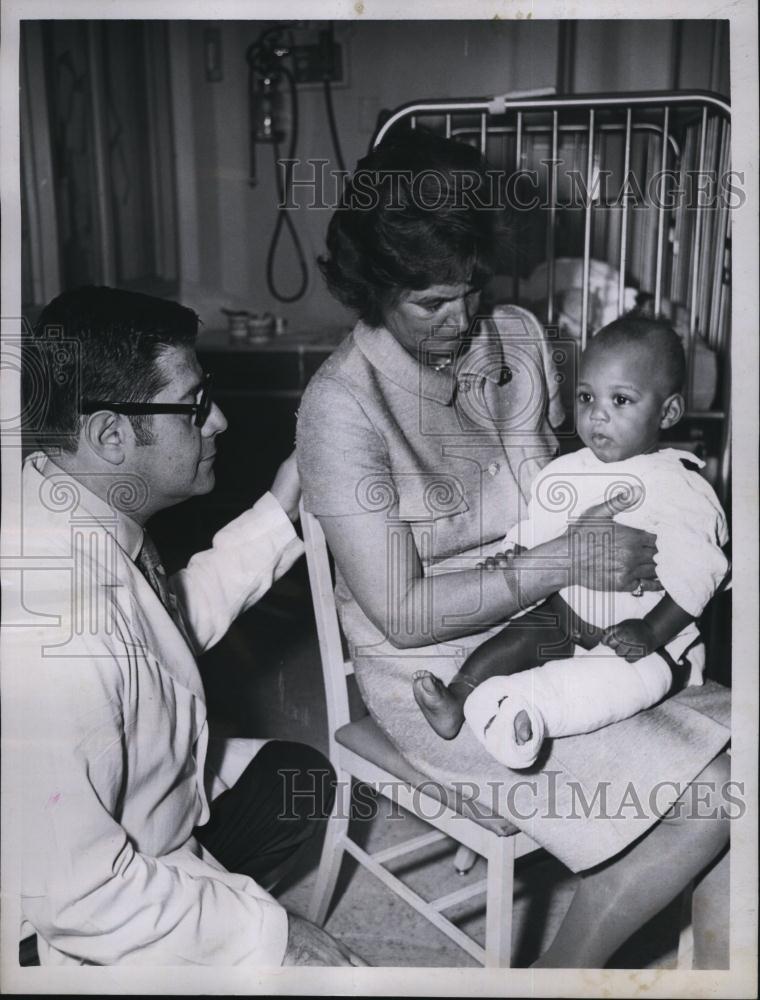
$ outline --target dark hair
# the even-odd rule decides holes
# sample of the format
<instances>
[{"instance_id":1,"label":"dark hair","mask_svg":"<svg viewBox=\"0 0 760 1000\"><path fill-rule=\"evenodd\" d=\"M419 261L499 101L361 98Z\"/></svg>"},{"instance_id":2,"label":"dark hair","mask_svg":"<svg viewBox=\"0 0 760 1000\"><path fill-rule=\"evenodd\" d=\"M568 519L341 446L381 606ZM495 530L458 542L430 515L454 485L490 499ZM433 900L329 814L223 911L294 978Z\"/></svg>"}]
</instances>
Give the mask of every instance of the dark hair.
<instances>
[{"instance_id":1,"label":"dark hair","mask_svg":"<svg viewBox=\"0 0 760 1000\"><path fill-rule=\"evenodd\" d=\"M327 235L327 254L318 261L331 293L372 327L382 324L384 311L404 289L422 290L432 285L471 282L478 287L484 285L496 269L506 246L507 227L504 208L489 176L485 160L476 148L418 128L390 136L360 161L345 185L341 203L330 220Z\"/></svg>"},{"instance_id":2,"label":"dark hair","mask_svg":"<svg viewBox=\"0 0 760 1000\"><path fill-rule=\"evenodd\" d=\"M680 338L666 319L647 315L631 311L599 330L590 342L588 346L614 347L620 344L637 343L644 343L656 354L657 364L653 371L653 377L657 377L661 383L666 396L683 391L686 374L686 361L684 349Z\"/></svg>"},{"instance_id":3,"label":"dark hair","mask_svg":"<svg viewBox=\"0 0 760 1000\"><path fill-rule=\"evenodd\" d=\"M148 402L166 386L167 380L156 362L164 350L171 347L195 344L199 319L192 310L174 302L139 293L106 287L88 286L64 292L49 303L42 311L31 336L25 344L22 379L25 414L35 414L29 429L38 439L37 443L44 447L46 439L66 451L75 452L78 447L80 423L80 403L85 399L112 401ZM129 416L138 444L151 444L151 416Z\"/></svg>"}]
</instances>

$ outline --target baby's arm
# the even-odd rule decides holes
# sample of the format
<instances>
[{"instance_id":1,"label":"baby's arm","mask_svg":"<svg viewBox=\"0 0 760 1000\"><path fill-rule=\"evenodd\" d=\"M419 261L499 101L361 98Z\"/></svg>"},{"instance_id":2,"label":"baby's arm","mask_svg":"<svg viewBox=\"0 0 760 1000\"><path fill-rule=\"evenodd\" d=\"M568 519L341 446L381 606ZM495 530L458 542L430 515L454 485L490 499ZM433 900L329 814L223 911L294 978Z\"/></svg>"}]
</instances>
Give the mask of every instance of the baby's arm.
<instances>
[{"instance_id":1,"label":"baby's arm","mask_svg":"<svg viewBox=\"0 0 760 1000\"><path fill-rule=\"evenodd\" d=\"M626 619L606 629L600 641L629 663L633 663L665 645L693 621L694 617L678 605L669 595L665 594L655 607L642 619Z\"/></svg>"}]
</instances>

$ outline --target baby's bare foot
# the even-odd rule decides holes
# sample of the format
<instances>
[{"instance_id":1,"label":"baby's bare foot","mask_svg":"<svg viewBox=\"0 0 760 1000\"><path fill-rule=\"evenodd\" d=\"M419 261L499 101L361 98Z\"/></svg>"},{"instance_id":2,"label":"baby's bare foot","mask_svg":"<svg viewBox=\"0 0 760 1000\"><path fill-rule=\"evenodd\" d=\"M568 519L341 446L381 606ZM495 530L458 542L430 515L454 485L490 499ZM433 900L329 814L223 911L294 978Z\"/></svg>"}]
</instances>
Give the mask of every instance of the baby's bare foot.
<instances>
[{"instance_id":1,"label":"baby's bare foot","mask_svg":"<svg viewBox=\"0 0 760 1000\"><path fill-rule=\"evenodd\" d=\"M530 722L530 718L528 714L525 710L521 710L515 717L514 724L515 738L517 745L522 745L528 742L532 737L532 728Z\"/></svg>"},{"instance_id":2,"label":"baby's bare foot","mask_svg":"<svg viewBox=\"0 0 760 1000\"><path fill-rule=\"evenodd\" d=\"M431 726L438 735L445 739L452 739L458 734L464 721L463 707L455 695L451 693L439 678L427 671L421 670L413 674L413 688L415 700Z\"/></svg>"}]
</instances>

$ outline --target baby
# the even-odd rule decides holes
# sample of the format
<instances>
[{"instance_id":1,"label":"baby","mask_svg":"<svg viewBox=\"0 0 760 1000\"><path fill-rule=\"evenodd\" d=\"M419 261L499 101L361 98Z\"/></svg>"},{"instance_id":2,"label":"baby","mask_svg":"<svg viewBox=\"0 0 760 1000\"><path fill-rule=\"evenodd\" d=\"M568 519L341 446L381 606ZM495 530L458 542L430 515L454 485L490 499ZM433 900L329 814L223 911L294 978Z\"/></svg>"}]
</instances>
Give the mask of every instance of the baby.
<instances>
[{"instance_id":1,"label":"baby","mask_svg":"<svg viewBox=\"0 0 760 1000\"><path fill-rule=\"evenodd\" d=\"M684 413L685 358L680 339L664 321L629 314L603 328L590 342L581 359L577 392L577 427L585 448L552 461L539 473L533 485L526 517L506 534L507 549L531 548L563 533L569 521L594 505L623 494L638 499L615 515L615 520L657 534L656 571L665 592L644 592L640 583L632 593L592 591L574 584L521 615L474 651L448 686L428 671L416 671L413 681L415 699L430 724L442 738L454 739L465 719L492 755L511 768L527 767L536 761L543 739L588 732L630 716L660 701L674 685L701 684L705 650L694 622L726 575L727 561L720 548L727 540L726 518L710 485L692 468L704 465L692 453L658 449L659 432L676 424Z\"/></svg>"}]
</instances>

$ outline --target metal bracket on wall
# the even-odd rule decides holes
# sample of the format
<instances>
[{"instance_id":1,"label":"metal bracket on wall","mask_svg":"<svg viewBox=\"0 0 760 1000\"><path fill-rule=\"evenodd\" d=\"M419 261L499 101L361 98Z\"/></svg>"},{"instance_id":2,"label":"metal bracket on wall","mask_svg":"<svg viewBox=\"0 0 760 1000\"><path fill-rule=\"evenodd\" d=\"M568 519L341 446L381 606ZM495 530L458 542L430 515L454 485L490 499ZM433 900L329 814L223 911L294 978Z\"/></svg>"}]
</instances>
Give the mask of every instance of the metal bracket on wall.
<instances>
[{"instance_id":1,"label":"metal bracket on wall","mask_svg":"<svg viewBox=\"0 0 760 1000\"><path fill-rule=\"evenodd\" d=\"M326 79L335 84L345 84L342 46L338 43L330 41L321 37L324 33L320 32L320 42L315 44L294 45L292 49L292 54L295 80L297 84L321 84Z\"/></svg>"}]
</instances>

